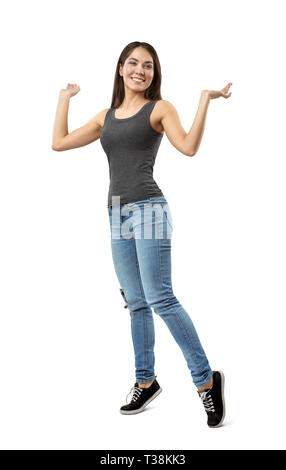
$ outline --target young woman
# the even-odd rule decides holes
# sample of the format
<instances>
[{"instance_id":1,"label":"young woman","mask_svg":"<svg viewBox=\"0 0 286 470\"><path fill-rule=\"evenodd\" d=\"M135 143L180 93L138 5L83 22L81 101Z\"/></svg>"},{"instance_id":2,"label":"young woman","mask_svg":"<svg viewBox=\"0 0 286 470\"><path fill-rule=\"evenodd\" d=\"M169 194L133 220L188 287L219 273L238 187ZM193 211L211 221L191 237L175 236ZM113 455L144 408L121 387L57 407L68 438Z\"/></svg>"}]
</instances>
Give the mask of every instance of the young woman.
<instances>
[{"instance_id":1,"label":"young woman","mask_svg":"<svg viewBox=\"0 0 286 470\"><path fill-rule=\"evenodd\" d=\"M161 98L161 67L156 51L149 43L135 41L127 45L120 55L116 69L111 107L101 111L82 127L68 134L67 117L70 97L76 95L81 88L75 84L68 84L67 88L61 90L55 119L52 150L61 151L81 147L99 139L108 158L110 174L110 183L108 197L108 210L110 226L112 256L125 306L130 311L131 329L135 357L136 381L130 403L119 408L122 414L132 414L141 412L162 390L156 378L154 367L154 346L155 338L152 308L166 323L175 340L181 349L193 380L208 416L208 425L214 427L221 426L225 415L224 392L224 376L222 372L212 370L190 317L173 293L171 275L171 242L173 226L168 202L153 178L153 169L157 152L164 133L177 150L190 158L197 153L203 134L208 106L211 99L220 97L229 98L230 82L220 91L202 90L198 110L190 132L186 133L182 126L176 109L170 102Z\"/></svg>"}]
</instances>

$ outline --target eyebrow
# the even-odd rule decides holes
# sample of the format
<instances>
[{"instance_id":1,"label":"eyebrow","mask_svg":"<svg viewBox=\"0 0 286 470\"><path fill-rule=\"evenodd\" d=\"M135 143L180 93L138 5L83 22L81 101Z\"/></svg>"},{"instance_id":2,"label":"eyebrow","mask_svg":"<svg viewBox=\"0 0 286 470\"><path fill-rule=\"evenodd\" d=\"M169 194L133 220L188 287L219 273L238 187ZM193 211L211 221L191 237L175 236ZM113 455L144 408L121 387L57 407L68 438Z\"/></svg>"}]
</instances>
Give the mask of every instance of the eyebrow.
<instances>
[{"instance_id":1,"label":"eyebrow","mask_svg":"<svg viewBox=\"0 0 286 470\"><path fill-rule=\"evenodd\" d=\"M139 60L133 57L129 57L129 59L133 59L133 60L137 61ZM153 64L153 61L146 61L143 63L149 63Z\"/></svg>"}]
</instances>

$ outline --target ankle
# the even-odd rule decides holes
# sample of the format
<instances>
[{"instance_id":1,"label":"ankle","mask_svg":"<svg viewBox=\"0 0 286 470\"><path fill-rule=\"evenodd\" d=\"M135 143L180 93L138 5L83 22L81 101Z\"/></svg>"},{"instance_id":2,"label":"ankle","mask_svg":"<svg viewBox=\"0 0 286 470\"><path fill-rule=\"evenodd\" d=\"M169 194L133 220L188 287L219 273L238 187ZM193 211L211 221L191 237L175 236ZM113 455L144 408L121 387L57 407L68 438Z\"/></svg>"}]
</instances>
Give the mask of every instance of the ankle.
<instances>
[{"instance_id":1,"label":"ankle","mask_svg":"<svg viewBox=\"0 0 286 470\"><path fill-rule=\"evenodd\" d=\"M155 380L150 381L152 382L140 383L138 382L139 389L140 388L149 388L153 382Z\"/></svg>"},{"instance_id":2,"label":"ankle","mask_svg":"<svg viewBox=\"0 0 286 470\"><path fill-rule=\"evenodd\" d=\"M211 389L213 386L213 378L211 378L211 380L207 383L201 386L197 387L198 391L201 391L207 389Z\"/></svg>"}]
</instances>

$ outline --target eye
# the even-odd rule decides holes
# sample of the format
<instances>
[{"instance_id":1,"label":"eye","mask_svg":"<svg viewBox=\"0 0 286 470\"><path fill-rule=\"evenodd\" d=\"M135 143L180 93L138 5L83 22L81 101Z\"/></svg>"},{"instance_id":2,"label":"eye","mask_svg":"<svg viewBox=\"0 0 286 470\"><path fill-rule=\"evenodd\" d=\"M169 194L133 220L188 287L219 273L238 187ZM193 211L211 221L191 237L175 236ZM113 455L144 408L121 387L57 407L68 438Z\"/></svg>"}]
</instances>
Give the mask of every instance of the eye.
<instances>
[{"instance_id":1,"label":"eye","mask_svg":"<svg viewBox=\"0 0 286 470\"><path fill-rule=\"evenodd\" d=\"M133 65L137 65L136 64L135 62L131 62L130 60L129 64ZM152 65L150 64L146 66L148 67L146 68L152 68Z\"/></svg>"}]
</instances>

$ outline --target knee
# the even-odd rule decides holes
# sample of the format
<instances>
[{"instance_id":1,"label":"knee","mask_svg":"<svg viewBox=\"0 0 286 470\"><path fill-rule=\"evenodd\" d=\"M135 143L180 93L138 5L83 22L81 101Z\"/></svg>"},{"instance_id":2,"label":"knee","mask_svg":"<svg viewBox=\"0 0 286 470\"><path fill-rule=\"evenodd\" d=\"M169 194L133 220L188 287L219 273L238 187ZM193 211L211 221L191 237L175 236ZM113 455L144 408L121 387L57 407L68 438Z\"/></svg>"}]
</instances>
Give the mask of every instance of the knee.
<instances>
[{"instance_id":1,"label":"knee","mask_svg":"<svg viewBox=\"0 0 286 470\"><path fill-rule=\"evenodd\" d=\"M174 306L178 306L179 303L178 300L174 294L170 294L168 295L161 295L155 299L149 302L149 305L155 310L153 311L159 315L161 315L167 313L168 313L169 310L174 308Z\"/></svg>"},{"instance_id":2,"label":"knee","mask_svg":"<svg viewBox=\"0 0 286 470\"><path fill-rule=\"evenodd\" d=\"M123 298L124 302L124 308L128 308L130 312L131 315L136 313L145 311L150 312L152 312L151 311L150 307L146 301L142 296L127 294L125 289L120 288L120 292Z\"/></svg>"}]
</instances>

